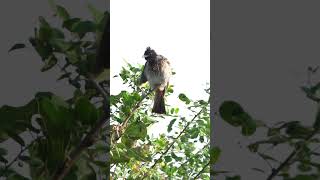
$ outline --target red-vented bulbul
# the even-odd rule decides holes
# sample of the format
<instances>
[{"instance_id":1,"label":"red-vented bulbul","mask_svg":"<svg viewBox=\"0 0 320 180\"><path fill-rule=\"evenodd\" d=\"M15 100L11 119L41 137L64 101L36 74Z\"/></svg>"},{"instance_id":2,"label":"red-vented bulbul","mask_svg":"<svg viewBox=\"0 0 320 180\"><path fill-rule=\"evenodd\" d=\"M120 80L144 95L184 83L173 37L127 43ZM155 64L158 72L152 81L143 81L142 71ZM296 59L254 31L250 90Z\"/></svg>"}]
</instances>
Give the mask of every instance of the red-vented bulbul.
<instances>
[{"instance_id":1,"label":"red-vented bulbul","mask_svg":"<svg viewBox=\"0 0 320 180\"><path fill-rule=\"evenodd\" d=\"M171 69L169 61L163 56L162 55L158 55L154 50L149 47L148 46L143 56L146 60L146 62L140 79L140 83L144 83L148 81L151 88L151 89L155 91L154 103L153 107L152 112L160 114L166 114L164 97L166 88L167 88L171 74Z\"/></svg>"}]
</instances>

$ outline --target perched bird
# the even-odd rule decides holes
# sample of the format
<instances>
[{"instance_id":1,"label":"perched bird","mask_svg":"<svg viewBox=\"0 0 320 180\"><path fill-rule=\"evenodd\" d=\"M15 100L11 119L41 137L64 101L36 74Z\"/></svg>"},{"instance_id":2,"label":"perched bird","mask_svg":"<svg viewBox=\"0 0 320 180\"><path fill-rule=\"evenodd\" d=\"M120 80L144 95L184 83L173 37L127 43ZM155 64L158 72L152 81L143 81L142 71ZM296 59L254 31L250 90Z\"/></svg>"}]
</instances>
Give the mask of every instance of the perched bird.
<instances>
[{"instance_id":1,"label":"perched bird","mask_svg":"<svg viewBox=\"0 0 320 180\"><path fill-rule=\"evenodd\" d=\"M145 66L143 67L143 71L140 80L140 84L144 83L148 81L151 88L151 89L155 91L154 103L153 107L152 112L160 114L166 114L164 97L166 88L167 88L172 73L169 61L163 56L162 55L158 55L154 50L149 47L147 47L143 56L146 60Z\"/></svg>"}]
</instances>

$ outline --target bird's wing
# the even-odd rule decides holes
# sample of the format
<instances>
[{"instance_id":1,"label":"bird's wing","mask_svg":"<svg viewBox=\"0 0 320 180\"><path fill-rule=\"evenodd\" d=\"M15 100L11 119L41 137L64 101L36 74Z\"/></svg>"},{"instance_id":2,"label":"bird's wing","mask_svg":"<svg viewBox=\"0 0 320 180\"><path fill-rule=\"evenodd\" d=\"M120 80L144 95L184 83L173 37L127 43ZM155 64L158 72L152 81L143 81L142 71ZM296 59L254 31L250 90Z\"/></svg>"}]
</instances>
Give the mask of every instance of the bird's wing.
<instances>
[{"instance_id":1,"label":"bird's wing","mask_svg":"<svg viewBox=\"0 0 320 180\"><path fill-rule=\"evenodd\" d=\"M158 55L157 58L163 61L165 61L170 67L170 63L168 59L162 55Z\"/></svg>"},{"instance_id":2,"label":"bird's wing","mask_svg":"<svg viewBox=\"0 0 320 180\"><path fill-rule=\"evenodd\" d=\"M147 64L147 62L143 68L139 83L139 84L143 84L143 83L147 82L147 77L145 75L145 69Z\"/></svg>"}]
</instances>

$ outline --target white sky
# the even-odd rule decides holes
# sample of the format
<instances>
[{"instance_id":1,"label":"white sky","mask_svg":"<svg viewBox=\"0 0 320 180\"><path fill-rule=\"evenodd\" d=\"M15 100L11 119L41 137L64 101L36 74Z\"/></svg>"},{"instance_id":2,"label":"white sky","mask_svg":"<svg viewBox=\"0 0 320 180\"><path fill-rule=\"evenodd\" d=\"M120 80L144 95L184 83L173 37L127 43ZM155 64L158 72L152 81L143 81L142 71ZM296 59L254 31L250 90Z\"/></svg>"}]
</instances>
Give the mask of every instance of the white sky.
<instances>
[{"instance_id":1,"label":"white sky","mask_svg":"<svg viewBox=\"0 0 320 180\"><path fill-rule=\"evenodd\" d=\"M112 77L120 72L121 68L125 63L124 59L128 62L134 64L144 64L145 60L141 57L148 45L158 53L166 57L170 62L173 69L176 73L170 80L170 84L174 84L174 94L166 98L166 103L171 105L177 104L178 98L178 93L184 93L192 99L199 99L205 97L204 89L210 81L210 0L115 0L111 0L110 12L111 16L111 73L110 77ZM111 79L111 94L116 94L125 89L119 79Z\"/></svg>"}]
</instances>

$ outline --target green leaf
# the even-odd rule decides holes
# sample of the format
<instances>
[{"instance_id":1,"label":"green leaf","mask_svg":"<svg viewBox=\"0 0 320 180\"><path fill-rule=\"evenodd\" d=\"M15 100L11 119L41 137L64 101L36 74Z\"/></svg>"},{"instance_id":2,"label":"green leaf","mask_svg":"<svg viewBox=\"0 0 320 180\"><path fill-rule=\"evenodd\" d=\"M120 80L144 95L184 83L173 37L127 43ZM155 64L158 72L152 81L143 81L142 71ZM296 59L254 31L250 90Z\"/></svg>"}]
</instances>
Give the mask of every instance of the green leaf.
<instances>
[{"instance_id":1,"label":"green leaf","mask_svg":"<svg viewBox=\"0 0 320 180\"><path fill-rule=\"evenodd\" d=\"M31 158L28 156L21 155L20 157L19 155L19 159L25 162L30 162Z\"/></svg>"},{"instance_id":2,"label":"green leaf","mask_svg":"<svg viewBox=\"0 0 320 180\"><path fill-rule=\"evenodd\" d=\"M81 97L76 101L75 108L76 118L81 122L84 124L93 124L98 120L99 114L98 110L96 108L93 104L91 104L90 100L86 97Z\"/></svg>"},{"instance_id":3,"label":"green leaf","mask_svg":"<svg viewBox=\"0 0 320 180\"><path fill-rule=\"evenodd\" d=\"M8 163L8 160L1 155L0 156L0 162L7 163ZM1 172L1 171L0 170L0 172Z\"/></svg>"},{"instance_id":4,"label":"green leaf","mask_svg":"<svg viewBox=\"0 0 320 180\"><path fill-rule=\"evenodd\" d=\"M169 124L167 128L167 132L171 132L173 124L174 124L177 119L175 118L176 119L172 119Z\"/></svg>"},{"instance_id":5,"label":"green leaf","mask_svg":"<svg viewBox=\"0 0 320 180\"><path fill-rule=\"evenodd\" d=\"M46 44L39 39L33 38L29 38L29 41L35 49L39 55L42 59L43 60L47 59L52 53L52 51L51 47L48 46L48 44Z\"/></svg>"},{"instance_id":6,"label":"green leaf","mask_svg":"<svg viewBox=\"0 0 320 180\"><path fill-rule=\"evenodd\" d=\"M238 174L237 176L231 176L233 177L228 176L227 175L225 180L241 180L241 178Z\"/></svg>"},{"instance_id":7,"label":"green leaf","mask_svg":"<svg viewBox=\"0 0 320 180\"><path fill-rule=\"evenodd\" d=\"M179 110L179 108L175 108L175 114L178 114Z\"/></svg>"},{"instance_id":8,"label":"green leaf","mask_svg":"<svg viewBox=\"0 0 320 180\"><path fill-rule=\"evenodd\" d=\"M246 136L250 136L254 134L256 130L256 126L255 122L251 119L249 118L251 117L248 117L243 119L242 128L242 135Z\"/></svg>"},{"instance_id":9,"label":"green leaf","mask_svg":"<svg viewBox=\"0 0 320 180\"><path fill-rule=\"evenodd\" d=\"M61 102L59 102L55 99L51 100L53 99L45 97L40 100L40 112L41 116L45 119L47 123L46 126L49 132L47 132L53 136L62 136L63 134L56 133L58 132L62 132L66 133L70 131L73 126L74 120L73 112L68 108L64 106Z\"/></svg>"},{"instance_id":10,"label":"green leaf","mask_svg":"<svg viewBox=\"0 0 320 180\"><path fill-rule=\"evenodd\" d=\"M11 131L10 132L12 133L19 134L24 131L30 126L26 124L31 124L31 117L35 114L37 113L37 101L33 99L30 102L23 106L18 107L14 107L5 105L0 108L0 118L1 116L0 125L0 143L8 138L7 134L3 132ZM23 122L25 123L20 123Z\"/></svg>"},{"instance_id":11,"label":"green leaf","mask_svg":"<svg viewBox=\"0 0 320 180\"><path fill-rule=\"evenodd\" d=\"M269 128L268 131L267 136L273 136L281 134L280 133L280 129L278 128Z\"/></svg>"},{"instance_id":12,"label":"green leaf","mask_svg":"<svg viewBox=\"0 0 320 180\"><path fill-rule=\"evenodd\" d=\"M50 27L50 24L46 21L44 17L40 16L39 17L40 26L45 27Z\"/></svg>"},{"instance_id":13,"label":"green leaf","mask_svg":"<svg viewBox=\"0 0 320 180\"><path fill-rule=\"evenodd\" d=\"M10 52L17 49L21 49L26 47L26 45L21 43L16 43L18 44L13 45L8 52Z\"/></svg>"},{"instance_id":14,"label":"green leaf","mask_svg":"<svg viewBox=\"0 0 320 180\"><path fill-rule=\"evenodd\" d=\"M71 31L74 32L78 33L79 37L82 38L86 33L91 32L95 32L96 30L96 26L93 22L89 21L82 21L78 22L74 24L73 25Z\"/></svg>"},{"instance_id":15,"label":"green leaf","mask_svg":"<svg viewBox=\"0 0 320 180\"><path fill-rule=\"evenodd\" d=\"M96 175L95 170L91 164L87 159L87 157L83 156L84 157L80 157L76 164L76 169L74 169L74 173L78 176L76 178L75 176L75 180L86 180L97 179ZM100 166L99 169L101 170L107 168L107 167ZM97 161L99 165L101 161ZM106 161L105 164L106 165L107 165Z\"/></svg>"},{"instance_id":16,"label":"green leaf","mask_svg":"<svg viewBox=\"0 0 320 180\"><path fill-rule=\"evenodd\" d=\"M128 137L133 140L144 139L147 135L147 129L146 125L142 122L136 121L137 122L132 122L127 128L125 131L124 135Z\"/></svg>"},{"instance_id":17,"label":"green leaf","mask_svg":"<svg viewBox=\"0 0 320 180\"><path fill-rule=\"evenodd\" d=\"M199 130L200 132L199 128L193 128L192 129L191 128L189 132L190 136L190 139L194 139L198 137L199 135Z\"/></svg>"},{"instance_id":18,"label":"green leaf","mask_svg":"<svg viewBox=\"0 0 320 180\"><path fill-rule=\"evenodd\" d=\"M171 156L164 156L165 162L168 163L172 161L172 160Z\"/></svg>"},{"instance_id":19,"label":"green leaf","mask_svg":"<svg viewBox=\"0 0 320 180\"><path fill-rule=\"evenodd\" d=\"M311 93L310 88L303 86L301 88L302 92L303 90L306 94L310 94Z\"/></svg>"},{"instance_id":20,"label":"green leaf","mask_svg":"<svg viewBox=\"0 0 320 180\"><path fill-rule=\"evenodd\" d=\"M233 126L240 126L242 123L241 119L237 118L234 118L244 113L244 111L242 107L236 102L232 101L226 101L222 103L219 109L220 116L221 116L224 121L225 119L225 121Z\"/></svg>"},{"instance_id":21,"label":"green leaf","mask_svg":"<svg viewBox=\"0 0 320 180\"><path fill-rule=\"evenodd\" d=\"M308 172L312 170L312 169L311 165L304 163L299 163L298 165L298 169L303 172Z\"/></svg>"},{"instance_id":22,"label":"green leaf","mask_svg":"<svg viewBox=\"0 0 320 180\"><path fill-rule=\"evenodd\" d=\"M280 162L278 160L266 154L260 153L258 153L259 156L266 160L270 160L276 162Z\"/></svg>"},{"instance_id":23,"label":"green leaf","mask_svg":"<svg viewBox=\"0 0 320 180\"><path fill-rule=\"evenodd\" d=\"M65 37L64 33L59 29L55 28L51 28L50 40L51 39L64 39Z\"/></svg>"},{"instance_id":24,"label":"green leaf","mask_svg":"<svg viewBox=\"0 0 320 180\"><path fill-rule=\"evenodd\" d=\"M142 148L138 147L134 148L129 148L128 150L128 154L127 152L128 157L132 157L136 159L138 161L146 162L150 162L152 158L151 157L151 156L146 153Z\"/></svg>"},{"instance_id":25,"label":"green leaf","mask_svg":"<svg viewBox=\"0 0 320 180\"><path fill-rule=\"evenodd\" d=\"M100 11L92 5L93 4L88 3L88 8L90 12L93 16L96 23L98 23L103 19L104 15L104 13Z\"/></svg>"},{"instance_id":26,"label":"green leaf","mask_svg":"<svg viewBox=\"0 0 320 180\"><path fill-rule=\"evenodd\" d=\"M47 41L51 41L53 39L64 39L64 33L60 30L56 28L46 27L48 26L42 26L41 28L40 26L39 33L39 37L38 37L40 41L47 43Z\"/></svg>"},{"instance_id":27,"label":"green leaf","mask_svg":"<svg viewBox=\"0 0 320 180\"><path fill-rule=\"evenodd\" d=\"M57 39L50 39L49 41L51 45L54 49L54 51L58 52L65 53L65 51L67 51L71 50L71 49L73 46L73 44L65 41L64 39L59 39L55 38Z\"/></svg>"},{"instance_id":28,"label":"green leaf","mask_svg":"<svg viewBox=\"0 0 320 180\"><path fill-rule=\"evenodd\" d=\"M221 149L217 147L214 147L210 149L210 164L215 164L218 160L220 156L221 152Z\"/></svg>"},{"instance_id":29,"label":"green leaf","mask_svg":"<svg viewBox=\"0 0 320 180\"><path fill-rule=\"evenodd\" d=\"M178 97L179 99L187 104L190 104L191 101L190 100L185 94L181 93L180 93Z\"/></svg>"},{"instance_id":30,"label":"green leaf","mask_svg":"<svg viewBox=\"0 0 320 180\"><path fill-rule=\"evenodd\" d=\"M0 148L0 156L4 156L7 155L7 150L6 149Z\"/></svg>"},{"instance_id":31,"label":"green leaf","mask_svg":"<svg viewBox=\"0 0 320 180\"><path fill-rule=\"evenodd\" d=\"M171 157L177 161L181 161L184 159L182 157L178 157L174 152L171 152Z\"/></svg>"},{"instance_id":32,"label":"green leaf","mask_svg":"<svg viewBox=\"0 0 320 180\"><path fill-rule=\"evenodd\" d=\"M316 117L315 121L313 125L314 129L318 129L319 131L320 127L320 109L318 109L316 116Z\"/></svg>"},{"instance_id":33,"label":"green leaf","mask_svg":"<svg viewBox=\"0 0 320 180\"><path fill-rule=\"evenodd\" d=\"M41 72L44 72L50 69L56 65L57 63L57 59L54 55L50 55L52 56L49 56L49 58L45 60L45 65L41 68Z\"/></svg>"},{"instance_id":34,"label":"green leaf","mask_svg":"<svg viewBox=\"0 0 320 180\"><path fill-rule=\"evenodd\" d=\"M75 24L81 21L81 19L79 18L72 18L64 21L62 26L70 31L72 30L72 28L74 25Z\"/></svg>"},{"instance_id":35,"label":"green leaf","mask_svg":"<svg viewBox=\"0 0 320 180\"><path fill-rule=\"evenodd\" d=\"M42 166L43 164L43 163L39 158L33 157L31 158L29 159L31 160L28 160L29 165L32 166Z\"/></svg>"},{"instance_id":36,"label":"green leaf","mask_svg":"<svg viewBox=\"0 0 320 180\"><path fill-rule=\"evenodd\" d=\"M255 153L256 152L257 152L259 147L259 143L253 143L251 144L250 144L247 146L250 151Z\"/></svg>"},{"instance_id":37,"label":"green leaf","mask_svg":"<svg viewBox=\"0 0 320 180\"><path fill-rule=\"evenodd\" d=\"M51 36L51 27L40 27L39 32L39 40L43 42L49 40Z\"/></svg>"},{"instance_id":38,"label":"green leaf","mask_svg":"<svg viewBox=\"0 0 320 180\"><path fill-rule=\"evenodd\" d=\"M58 16L64 20L66 20L70 18L70 16L66 9L63 7L59 5L56 6L57 14Z\"/></svg>"},{"instance_id":39,"label":"green leaf","mask_svg":"<svg viewBox=\"0 0 320 180\"><path fill-rule=\"evenodd\" d=\"M241 106L236 102L232 101L226 101L222 103L219 109L219 112L223 120L224 120L231 125L237 127L237 126L241 126L242 128L242 135L246 136L250 136L254 134L257 128L256 121L251 118L249 114L245 112Z\"/></svg>"},{"instance_id":40,"label":"green leaf","mask_svg":"<svg viewBox=\"0 0 320 180\"><path fill-rule=\"evenodd\" d=\"M10 174L7 178L7 180L29 180L29 179L17 173L14 173Z\"/></svg>"},{"instance_id":41,"label":"green leaf","mask_svg":"<svg viewBox=\"0 0 320 180\"><path fill-rule=\"evenodd\" d=\"M308 136L308 135L312 133L313 130L310 128L305 127L300 124L300 122L292 121L294 122L290 122L286 124L287 128L286 126L286 132L285 130L286 134L287 134L292 138L304 138Z\"/></svg>"},{"instance_id":42,"label":"green leaf","mask_svg":"<svg viewBox=\"0 0 320 180\"><path fill-rule=\"evenodd\" d=\"M22 127L22 129L26 128L33 132L38 133L40 133L40 130L34 127L33 126L31 122L27 122L23 120L17 120L16 122L16 126L18 127Z\"/></svg>"},{"instance_id":43,"label":"green leaf","mask_svg":"<svg viewBox=\"0 0 320 180\"><path fill-rule=\"evenodd\" d=\"M67 78L69 78L72 73L68 72L63 74L57 79L57 81Z\"/></svg>"},{"instance_id":44,"label":"green leaf","mask_svg":"<svg viewBox=\"0 0 320 180\"><path fill-rule=\"evenodd\" d=\"M298 175L293 178L287 179L285 180L318 180L318 178L316 176L312 175Z\"/></svg>"},{"instance_id":45,"label":"green leaf","mask_svg":"<svg viewBox=\"0 0 320 180\"><path fill-rule=\"evenodd\" d=\"M75 50L77 49L73 49L71 50L66 52L66 55L68 59L68 62L72 64L76 64L78 61L79 63L79 61L81 57L79 55L79 51Z\"/></svg>"}]
</instances>

